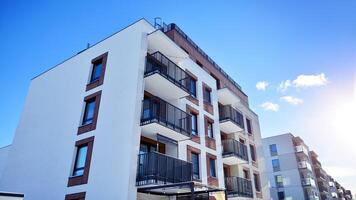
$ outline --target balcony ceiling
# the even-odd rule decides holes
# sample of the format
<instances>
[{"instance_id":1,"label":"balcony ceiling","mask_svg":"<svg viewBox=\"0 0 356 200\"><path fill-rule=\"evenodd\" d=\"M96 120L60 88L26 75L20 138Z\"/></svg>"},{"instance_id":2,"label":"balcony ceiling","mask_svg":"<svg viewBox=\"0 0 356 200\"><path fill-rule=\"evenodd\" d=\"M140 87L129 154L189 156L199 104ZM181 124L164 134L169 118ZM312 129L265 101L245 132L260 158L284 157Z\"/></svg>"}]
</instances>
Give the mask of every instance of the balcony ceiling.
<instances>
[{"instance_id":1,"label":"balcony ceiling","mask_svg":"<svg viewBox=\"0 0 356 200\"><path fill-rule=\"evenodd\" d=\"M243 129L238 125L230 120L225 120L221 122L220 123L220 130L228 134L233 133L239 132L245 130Z\"/></svg>"},{"instance_id":2,"label":"balcony ceiling","mask_svg":"<svg viewBox=\"0 0 356 200\"><path fill-rule=\"evenodd\" d=\"M155 73L151 75L144 78L145 86L145 90L156 96L157 96L167 101L175 101L181 98L189 95L188 92L187 92L176 85L158 73Z\"/></svg>"},{"instance_id":3,"label":"balcony ceiling","mask_svg":"<svg viewBox=\"0 0 356 200\"><path fill-rule=\"evenodd\" d=\"M237 106L241 100L238 96L229 89L227 88L221 88L223 89L218 89L218 100L221 104L226 105L230 105Z\"/></svg>"},{"instance_id":4,"label":"balcony ceiling","mask_svg":"<svg viewBox=\"0 0 356 200\"><path fill-rule=\"evenodd\" d=\"M176 63L178 63L182 60L190 57L189 56L184 50L183 50L167 36L161 31L160 30L156 30L148 35L148 48L151 53L158 51L159 51L165 55L170 59Z\"/></svg>"},{"instance_id":5,"label":"balcony ceiling","mask_svg":"<svg viewBox=\"0 0 356 200\"><path fill-rule=\"evenodd\" d=\"M155 138L157 134L159 134L174 140L177 141L185 140L190 138L190 137L179 132L171 129L160 124L155 122L147 124L141 126L142 135L149 138Z\"/></svg>"},{"instance_id":6,"label":"balcony ceiling","mask_svg":"<svg viewBox=\"0 0 356 200\"><path fill-rule=\"evenodd\" d=\"M247 164L247 166L249 162L237 156L233 155L229 156L224 156L223 159L223 163L229 165L236 165Z\"/></svg>"}]
</instances>

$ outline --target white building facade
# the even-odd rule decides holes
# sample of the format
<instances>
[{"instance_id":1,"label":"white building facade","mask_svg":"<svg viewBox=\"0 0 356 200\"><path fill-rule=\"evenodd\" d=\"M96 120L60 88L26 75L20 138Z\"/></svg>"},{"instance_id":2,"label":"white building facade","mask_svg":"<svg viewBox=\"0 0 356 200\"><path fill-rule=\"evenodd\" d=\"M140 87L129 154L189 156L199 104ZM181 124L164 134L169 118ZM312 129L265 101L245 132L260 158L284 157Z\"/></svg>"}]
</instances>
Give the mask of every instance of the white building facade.
<instances>
[{"instance_id":1,"label":"white building facade","mask_svg":"<svg viewBox=\"0 0 356 200\"><path fill-rule=\"evenodd\" d=\"M12 191L24 194L26 200L50 199L83 200L116 199L269 199L269 190L261 171L264 167L263 153L258 116L249 109L247 96L235 82L224 72L174 24L155 29L150 23L142 19L63 62L32 80L13 143L0 176L0 191Z\"/></svg>"},{"instance_id":2,"label":"white building facade","mask_svg":"<svg viewBox=\"0 0 356 200\"><path fill-rule=\"evenodd\" d=\"M289 133L265 138L262 139L266 167L264 173L268 179L268 183L270 187L270 194L272 199L279 200L287 199L290 200L315 200L319 199L319 192L316 183L316 178L312 166L312 162L309 153L309 148L300 137L296 137Z\"/></svg>"}]
</instances>

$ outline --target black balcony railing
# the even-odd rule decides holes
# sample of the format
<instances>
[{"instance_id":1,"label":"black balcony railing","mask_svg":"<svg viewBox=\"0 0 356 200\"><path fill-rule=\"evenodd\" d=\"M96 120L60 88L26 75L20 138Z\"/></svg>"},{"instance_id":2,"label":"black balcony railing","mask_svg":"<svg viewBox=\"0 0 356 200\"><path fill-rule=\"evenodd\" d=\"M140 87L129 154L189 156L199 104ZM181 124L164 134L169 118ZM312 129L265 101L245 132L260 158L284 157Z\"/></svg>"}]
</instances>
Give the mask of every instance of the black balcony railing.
<instances>
[{"instance_id":1,"label":"black balcony railing","mask_svg":"<svg viewBox=\"0 0 356 200\"><path fill-rule=\"evenodd\" d=\"M225 120L230 120L234 123L238 125L240 128L244 129L244 124L243 115L238 111L231 106L229 105L219 105L219 112L220 122L227 121Z\"/></svg>"},{"instance_id":2,"label":"black balcony railing","mask_svg":"<svg viewBox=\"0 0 356 200\"><path fill-rule=\"evenodd\" d=\"M155 122L189 137L190 137L191 133L191 115L187 113L167 102L157 97L150 97L143 100L143 104L141 118L141 125L144 125Z\"/></svg>"},{"instance_id":3,"label":"black balcony railing","mask_svg":"<svg viewBox=\"0 0 356 200\"><path fill-rule=\"evenodd\" d=\"M150 152L138 155L138 163L136 181L136 185L139 186L151 184L159 185L160 184L178 183L192 181L192 164L188 162L175 158L156 152Z\"/></svg>"},{"instance_id":4,"label":"black balcony railing","mask_svg":"<svg viewBox=\"0 0 356 200\"><path fill-rule=\"evenodd\" d=\"M243 178L237 177L225 177L225 182L226 190L229 196L230 195L235 196L248 197L252 198L253 197L252 186L251 181Z\"/></svg>"},{"instance_id":5,"label":"black balcony railing","mask_svg":"<svg viewBox=\"0 0 356 200\"><path fill-rule=\"evenodd\" d=\"M156 53L150 54L147 55L147 59L144 76L148 76L151 75L155 73L158 73L165 78L170 81L177 86L187 92L190 93L189 89L190 87L191 81L191 77L183 70L179 67L173 62L164 55L158 51Z\"/></svg>"},{"instance_id":6,"label":"black balcony railing","mask_svg":"<svg viewBox=\"0 0 356 200\"><path fill-rule=\"evenodd\" d=\"M248 161L249 159L248 160L247 146L236 140L232 139L225 139L227 140L222 140L223 152L223 157L234 156L236 156L244 160Z\"/></svg>"}]
</instances>

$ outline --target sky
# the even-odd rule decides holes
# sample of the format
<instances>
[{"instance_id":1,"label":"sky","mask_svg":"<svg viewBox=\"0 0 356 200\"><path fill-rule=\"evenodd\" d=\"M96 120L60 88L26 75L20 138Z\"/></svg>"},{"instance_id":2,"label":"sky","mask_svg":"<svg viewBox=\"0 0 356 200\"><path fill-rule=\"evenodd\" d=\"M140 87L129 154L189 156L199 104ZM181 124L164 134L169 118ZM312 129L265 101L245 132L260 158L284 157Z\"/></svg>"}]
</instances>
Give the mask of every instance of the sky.
<instances>
[{"instance_id":1,"label":"sky","mask_svg":"<svg viewBox=\"0 0 356 200\"><path fill-rule=\"evenodd\" d=\"M344 186L356 192L356 36L356 1L305 1L301 0L279 1L210 1L128 1L47 1L3 0L0 9L0 47L1 69L3 75L0 79L0 147L11 144L27 93L31 79L35 76L85 48L88 43L93 44L143 17L152 22L155 17L161 17L165 23L175 23L186 33L232 77L240 84L249 97L250 106L259 116L262 135L264 137L290 132L303 138L307 145L318 154L324 168Z\"/></svg>"}]
</instances>

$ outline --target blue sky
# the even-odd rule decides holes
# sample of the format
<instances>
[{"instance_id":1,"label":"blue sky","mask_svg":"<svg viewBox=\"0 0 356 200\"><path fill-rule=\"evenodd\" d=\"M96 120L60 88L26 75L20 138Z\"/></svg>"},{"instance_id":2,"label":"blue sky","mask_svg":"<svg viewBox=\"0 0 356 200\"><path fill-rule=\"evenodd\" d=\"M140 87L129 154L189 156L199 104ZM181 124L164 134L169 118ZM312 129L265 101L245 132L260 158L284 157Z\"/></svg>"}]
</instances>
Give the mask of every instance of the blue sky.
<instances>
[{"instance_id":1,"label":"blue sky","mask_svg":"<svg viewBox=\"0 0 356 200\"><path fill-rule=\"evenodd\" d=\"M163 1L102 1L98 2L90 1L16 1L4 0L0 9L0 48L2 76L0 80L1 97L0 102L0 146L11 144L27 92L31 78L85 48L87 43L94 43L135 21L143 17L152 22L155 17L159 16L167 23L173 22L177 24L228 73L238 82L249 96L251 108L259 114L263 137L289 132L302 137L319 155L324 167L343 184L356 192L356 159L356 149L353 145L356 138L356 128L352 120L356 119L356 80L356 1L257 1L227 1L223 3L216 1L208 3L204 1L171 2ZM267 111L261 105L267 101L279 106L278 111ZM283 92L278 89L280 82L290 80L292 86ZM256 89L256 83L260 81L264 81L269 83L265 91ZM299 98L299 105L292 105L280 98L287 95L290 102ZM301 77L297 78L301 75L308 75L306 80ZM321 79L321 74L325 74L325 79Z\"/></svg>"}]
</instances>

